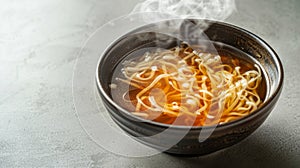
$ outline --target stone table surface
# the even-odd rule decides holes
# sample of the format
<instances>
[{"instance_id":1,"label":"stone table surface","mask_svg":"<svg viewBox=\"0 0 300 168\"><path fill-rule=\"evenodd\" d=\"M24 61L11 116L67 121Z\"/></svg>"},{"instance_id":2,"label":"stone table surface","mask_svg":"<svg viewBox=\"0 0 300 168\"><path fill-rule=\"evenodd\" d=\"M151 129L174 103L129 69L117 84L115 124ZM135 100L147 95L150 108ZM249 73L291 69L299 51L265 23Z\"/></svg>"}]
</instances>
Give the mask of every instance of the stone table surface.
<instances>
[{"instance_id":1,"label":"stone table surface","mask_svg":"<svg viewBox=\"0 0 300 168\"><path fill-rule=\"evenodd\" d=\"M264 0L236 0L237 11L225 21L246 29L258 35L268 42L276 51L283 62L285 73L284 89L277 105L264 124L253 134L241 142L227 149L206 156L194 157L177 157L162 153L150 157L134 158L119 156L102 149L85 133L76 116L72 94L72 78L76 55L89 36L100 26L114 18L128 14L139 1L135 0L63 0L24 0L20 1L12 0L0 0L0 120L0 167L173 167L212 167L220 165L227 167L231 165L235 167L300 167L300 113L298 108L300 104L300 55L300 0Z\"/></svg>"}]
</instances>

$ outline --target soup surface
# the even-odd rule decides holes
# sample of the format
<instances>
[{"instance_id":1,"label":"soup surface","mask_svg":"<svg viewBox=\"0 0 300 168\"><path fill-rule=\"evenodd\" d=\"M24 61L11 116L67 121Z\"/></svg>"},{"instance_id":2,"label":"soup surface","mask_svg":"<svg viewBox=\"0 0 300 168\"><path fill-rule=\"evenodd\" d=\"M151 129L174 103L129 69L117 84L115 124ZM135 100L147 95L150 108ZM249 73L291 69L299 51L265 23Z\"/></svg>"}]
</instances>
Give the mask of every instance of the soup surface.
<instances>
[{"instance_id":1,"label":"soup surface","mask_svg":"<svg viewBox=\"0 0 300 168\"><path fill-rule=\"evenodd\" d=\"M112 99L122 107L129 111L134 115L150 120L166 124L198 126L221 124L241 118L251 113L261 106L264 100L266 93L266 83L261 69L257 63L251 59L248 55L229 46L217 44L215 46L218 52L213 52L201 47L191 47L186 44L169 49L155 48L143 48L135 51L126 56L115 68L111 80L110 86Z\"/></svg>"}]
</instances>

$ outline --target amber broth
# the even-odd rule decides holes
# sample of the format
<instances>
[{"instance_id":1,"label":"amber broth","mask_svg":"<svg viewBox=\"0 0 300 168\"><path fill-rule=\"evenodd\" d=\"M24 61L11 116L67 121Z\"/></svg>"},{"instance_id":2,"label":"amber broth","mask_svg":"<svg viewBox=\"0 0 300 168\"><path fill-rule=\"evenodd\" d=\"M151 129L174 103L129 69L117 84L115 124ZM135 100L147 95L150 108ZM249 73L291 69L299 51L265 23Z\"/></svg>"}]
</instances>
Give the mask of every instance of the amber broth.
<instances>
[{"instance_id":1,"label":"amber broth","mask_svg":"<svg viewBox=\"0 0 300 168\"><path fill-rule=\"evenodd\" d=\"M124 67L124 62L132 61L135 62L142 61L138 58L146 52L155 52L158 48L144 48L135 51L124 57L124 59L119 62L115 68L111 80L111 98L119 105L130 112L140 117L157 122L168 124L172 124L176 120L176 125L191 125L196 126L211 125L215 123L215 121L208 121L210 120L207 116L200 114L193 116L185 114L176 115L172 115L163 111L151 111L144 107L138 110L143 113L136 113L136 107L137 103L136 96L142 89L137 88L130 85L130 83L126 83L117 79L124 79L124 74L121 72ZM233 68L240 66L240 72L243 73L247 71L255 69L254 64L259 65L252 57L241 51L235 48L231 47L227 45L214 44L218 52L218 55L220 55L222 64L226 64ZM161 80L155 85L156 86L145 94L147 95L151 94L154 98L158 105L163 106L166 102L175 106L180 106L183 100L182 99L174 100L170 99L168 100L162 95L166 95L174 90L170 89L166 92L163 91L167 86L169 81ZM259 86L256 90L259 96L262 101L261 105L265 99L267 86L265 80L264 73L262 73L262 80ZM158 65L158 69L156 69L156 76L163 73L163 69L160 69ZM193 103L188 109L192 112L202 107L192 107ZM147 87L150 83L139 84L143 88ZM148 105L151 106L151 102L148 100L143 101ZM214 109L213 104L210 104L212 112ZM217 124L224 123L221 119ZM178 110L174 109L174 112L179 112ZM187 61L187 65L192 62ZM146 73L142 75L148 75Z\"/></svg>"}]
</instances>

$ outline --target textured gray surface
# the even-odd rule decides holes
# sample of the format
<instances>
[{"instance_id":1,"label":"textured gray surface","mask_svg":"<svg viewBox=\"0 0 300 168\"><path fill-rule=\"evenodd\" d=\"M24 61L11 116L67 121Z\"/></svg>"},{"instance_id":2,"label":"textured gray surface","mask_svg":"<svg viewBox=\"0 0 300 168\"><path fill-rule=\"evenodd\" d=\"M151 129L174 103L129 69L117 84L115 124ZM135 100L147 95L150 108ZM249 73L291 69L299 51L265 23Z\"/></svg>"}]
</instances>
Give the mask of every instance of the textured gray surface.
<instances>
[{"instance_id":1,"label":"textured gray surface","mask_svg":"<svg viewBox=\"0 0 300 168\"><path fill-rule=\"evenodd\" d=\"M119 0L107 1L85 0L55 0L41 1L37 0L9 1L2 0L0 4L0 109L0 167L129 167L207 167L219 165L233 165L241 167L300 167L300 114L297 109L300 104L300 65L300 46L300 1L296 0L281 1L277 0L260 1L240 0L237 3L238 12L234 13L227 21L249 30L262 37L274 48L281 58L285 68L285 83L282 95L276 107L267 120L254 134L237 145L207 156L197 157L176 157L164 154L143 158L130 158L117 156L102 149L91 140L81 127L75 113L72 97L72 74L76 55L83 43L92 32L109 20L128 13L138 1L128 1Z\"/></svg>"}]
</instances>

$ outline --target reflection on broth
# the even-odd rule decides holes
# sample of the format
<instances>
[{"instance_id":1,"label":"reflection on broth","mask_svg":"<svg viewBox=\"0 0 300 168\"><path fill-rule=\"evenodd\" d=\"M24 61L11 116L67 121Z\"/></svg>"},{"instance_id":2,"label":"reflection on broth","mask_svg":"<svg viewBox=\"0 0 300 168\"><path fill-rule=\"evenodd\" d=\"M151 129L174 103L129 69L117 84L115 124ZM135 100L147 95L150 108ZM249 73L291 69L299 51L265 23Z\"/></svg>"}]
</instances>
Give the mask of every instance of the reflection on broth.
<instances>
[{"instance_id":1,"label":"reflection on broth","mask_svg":"<svg viewBox=\"0 0 300 168\"><path fill-rule=\"evenodd\" d=\"M231 48L225 50L223 45L217 53L206 51L198 47L191 47L183 43L181 46L175 47L168 50L159 48L155 48L141 49L130 54L118 64L113 73L111 83L111 96L114 101L134 115L147 119L166 124L185 125L201 126L208 125L221 124L241 118L255 111L263 102L266 92L266 87L262 72L259 66L250 59L245 60L245 54L241 58L241 53L233 54L238 52Z\"/></svg>"}]
</instances>

